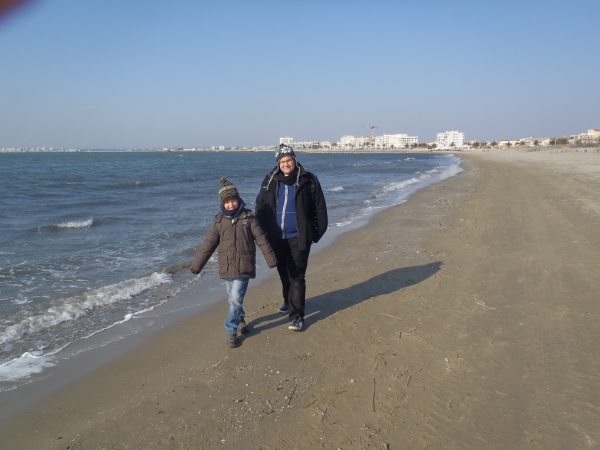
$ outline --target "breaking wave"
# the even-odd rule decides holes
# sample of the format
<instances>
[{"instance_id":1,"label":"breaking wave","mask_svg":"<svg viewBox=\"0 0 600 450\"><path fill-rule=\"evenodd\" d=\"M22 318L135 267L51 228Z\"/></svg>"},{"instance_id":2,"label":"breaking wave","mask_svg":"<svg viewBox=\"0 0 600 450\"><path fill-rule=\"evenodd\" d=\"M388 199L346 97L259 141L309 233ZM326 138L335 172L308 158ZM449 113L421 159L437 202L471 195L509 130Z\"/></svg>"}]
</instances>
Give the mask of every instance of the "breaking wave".
<instances>
[{"instance_id":1,"label":"breaking wave","mask_svg":"<svg viewBox=\"0 0 600 450\"><path fill-rule=\"evenodd\" d=\"M52 225L51 226L51 227L56 228L68 228L73 229L84 228L88 228L92 226L94 221L93 222L93 218L90 218L82 220L65 222Z\"/></svg>"},{"instance_id":2,"label":"breaking wave","mask_svg":"<svg viewBox=\"0 0 600 450\"><path fill-rule=\"evenodd\" d=\"M0 344L18 340L25 336L67 321L73 321L87 314L94 309L129 299L149 289L171 282L171 276L165 273L155 273L151 275L137 279L133 279L95 289L90 292L64 300L55 302L43 312L29 316L14 324L9 326L0 333Z\"/></svg>"}]
</instances>

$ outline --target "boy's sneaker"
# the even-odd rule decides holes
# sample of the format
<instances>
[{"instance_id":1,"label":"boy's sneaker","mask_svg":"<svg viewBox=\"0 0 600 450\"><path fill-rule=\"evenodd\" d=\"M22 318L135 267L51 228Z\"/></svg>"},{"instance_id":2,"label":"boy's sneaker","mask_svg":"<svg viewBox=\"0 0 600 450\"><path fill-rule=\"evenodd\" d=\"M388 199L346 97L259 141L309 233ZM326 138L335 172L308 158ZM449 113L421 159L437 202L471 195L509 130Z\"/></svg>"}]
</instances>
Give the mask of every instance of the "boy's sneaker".
<instances>
[{"instance_id":1,"label":"boy's sneaker","mask_svg":"<svg viewBox=\"0 0 600 450\"><path fill-rule=\"evenodd\" d=\"M287 314L289 311L289 303L286 302L285 301L279 309L278 312L281 314Z\"/></svg>"},{"instance_id":2,"label":"boy's sneaker","mask_svg":"<svg viewBox=\"0 0 600 450\"><path fill-rule=\"evenodd\" d=\"M235 334L228 334L227 337L227 347L230 348L236 348L238 343L237 340L237 335Z\"/></svg>"},{"instance_id":3,"label":"boy's sneaker","mask_svg":"<svg viewBox=\"0 0 600 450\"><path fill-rule=\"evenodd\" d=\"M303 326L303 318L300 318L300 317L293 320L288 327L291 330L297 331L301 331Z\"/></svg>"},{"instance_id":4,"label":"boy's sneaker","mask_svg":"<svg viewBox=\"0 0 600 450\"><path fill-rule=\"evenodd\" d=\"M248 325L246 323L244 318L241 318L240 323L238 327L238 332L243 335L243 334L247 334L250 330Z\"/></svg>"}]
</instances>

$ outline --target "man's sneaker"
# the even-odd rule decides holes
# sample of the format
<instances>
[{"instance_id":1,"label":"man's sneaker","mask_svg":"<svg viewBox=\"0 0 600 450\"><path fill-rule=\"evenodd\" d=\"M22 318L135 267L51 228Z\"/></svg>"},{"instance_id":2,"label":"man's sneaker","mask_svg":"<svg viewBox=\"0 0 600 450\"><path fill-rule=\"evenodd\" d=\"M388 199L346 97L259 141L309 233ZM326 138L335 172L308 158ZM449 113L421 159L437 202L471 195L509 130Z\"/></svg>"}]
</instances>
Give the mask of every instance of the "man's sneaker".
<instances>
[{"instance_id":1,"label":"man's sneaker","mask_svg":"<svg viewBox=\"0 0 600 450\"><path fill-rule=\"evenodd\" d=\"M227 337L227 347L232 348L236 348L238 343L237 340L237 335L235 334L228 334Z\"/></svg>"},{"instance_id":2,"label":"man's sneaker","mask_svg":"<svg viewBox=\"0 0 600 450\"><path fill-rule=\"evenodd\" d=\"M303 319L299 317L293 320L288 327L291 330L297 331L301 331L303 326Z\"/></svg>"},{"instance_id":3,"label":"man's sneaker","mask_svg":"<svg viewBox=\"0 0 600 450\"><path fill-rule=\"evenodd\" d=\"M285 301L279 309L278 312L281 314L287 314L289 311L289 303L286 302Z\"/></svg>"},{"instance_id":4,"label":"man's sneaker","mask_svg":"<svg viewBox=\"0 0 600 450\"><path fill-rule=\"evenodd\" d=\"M248 325L246 323L244 318L241 318L240 323L238 327L238 332L243 335L243 334L247 334L250 330Z\"/></svg>"}]
</instances>

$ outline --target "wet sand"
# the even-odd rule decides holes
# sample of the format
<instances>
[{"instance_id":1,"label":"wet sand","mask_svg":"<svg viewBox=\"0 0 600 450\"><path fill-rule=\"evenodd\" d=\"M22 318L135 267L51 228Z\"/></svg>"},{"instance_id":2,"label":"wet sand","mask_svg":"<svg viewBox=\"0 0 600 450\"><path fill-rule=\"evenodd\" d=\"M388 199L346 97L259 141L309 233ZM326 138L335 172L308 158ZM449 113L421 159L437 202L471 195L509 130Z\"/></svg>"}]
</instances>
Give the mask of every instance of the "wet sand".
<instances>
[{"instance_id":1,"label":"wet sand","mask_svg":"<svg viewBox=\"0 0 600 450\"><path fill-rule=\"evenodd\" d=\"M306 329L302 332L288 331L285 318L277 313L280 286L276 275L249 290L245 305L253 330L236 350L227 350L222 323L226 312L225 302L160 332L133 351L113 361L34 406L0 430L2 449L202 449L225 448L271 449L436 448L593 448L600 443L600 280L600 154L502 151L463 155L464 173L419 191L404 204L380 212L365 227L347 233L309 260Z\"/></svg>"}]
</instances>

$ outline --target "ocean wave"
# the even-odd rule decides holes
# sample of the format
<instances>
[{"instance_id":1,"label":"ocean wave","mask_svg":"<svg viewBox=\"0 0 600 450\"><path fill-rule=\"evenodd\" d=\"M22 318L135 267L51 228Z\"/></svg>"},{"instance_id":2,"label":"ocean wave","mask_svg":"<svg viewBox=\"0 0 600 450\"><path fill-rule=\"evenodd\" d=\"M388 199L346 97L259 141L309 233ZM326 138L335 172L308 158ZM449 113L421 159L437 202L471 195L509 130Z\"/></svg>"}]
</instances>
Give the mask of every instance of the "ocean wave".
<instances>
[{"instance_id":1,"label":"ocean wave","mask_svg":"<svg viewBox=\"0 0 600 450\"><path fill-rule=\"evenodd\" d=\"M47 354L42 354L41 351L25 352L21 357L12 359L0 365L0 382L5 381L13 381L30 377L31 375L42 372L45 368L55 366L56 362L55 355L63 350L73 343L69 342ZM110 325L93 332L83 338L84 339L89 338L99 333L109 329L117 325L131 320L138 315L153 310L153 307L132 313L125 314L124 318L115 322Z\"/></svg>"},{"instance_id":2,"label":"ocean wave","mask_svg":"<svg viewBox=\"0 0 600 450\"><path fill-rule=\"evenodd\" d=\"M352 222L349 220L346 221L336 222L329 226L332 227L343 227L350 224Z\"/></svg>"},{"instance_id":3,"label":"ocean wave","mask_svg":"<svg viewBox=\"0 0 600 450\"><path fill-rule=\"evenodd\" d=\"M70 228L72 229L87 228L91 227L93 224L93 218L89 218L87 219L75 221L72 221L51 225L51 227L56 228Z\"/></svg>"},{"instance_id":4,"label":"ocean wave","mask_svg":"<svg viewBox=\"0 0 600 450\"><path fill-rule=\"evenodd\" d=\"M180 254L186 255L186 254L190 255L194 255L197 253L198 249L198 247L189 247L179 251Z\"/></svg>"},{"instance_id":5,"label":"ocean wave","mask_svg":"<svg viewBox=\"0 0 600 450\"><path fill-rule=\"evenodd\" d=\"M9 342L20 339L41 330L69 321L73 321L87 314L95 308L103 307L111 304L130 299L149 289L171 282L171 276L165 273L155 273L151 275L137 279L128 280L115 284L102 287L87 293L54 303L42 313L37 314L24 318L19 322L9 326L0 333L0 345Z\"/></svg>"},{"instance_id":6,"label":"ocean wave","mask_svg":"<svg viewBox=\"0 0 600 450\"><path fill-rule=\"evenodd\" d=\"M392 191L400 190L408 186L422 181L425 176L415 177L405 180L398 182L394 182L386 185L377 190L373 195L373 197L377 198L387 194ZM432 175L427 175L428 177Z\"/></svg>"},{"instance_id":7,"label":"ocean wave","mask_svg":"<svg viewBox=\"0 0 600 450\"><path fill-rule=\"evenodd\" d=\"M43 356L39 356L29 352L25 352L20 358L16 358L12 360L0 365L0 381L10 381L22 378L26 378L33 374L42 372L45 368L50 367L55 365L54 358Z\"/></svg>"},{"instance_id":8,"label":"ocean wave","mask_svg":"<svg viewBox=\"0 0 600 450\"><path fill-rule=\"evenodd\" d=\"M393 182L386 185L376 191L373 195L374 198L382 197L388 193L394 191L401 190L411 185L422 182L440 173L438 168L434 168L427 171L423 174L421 174L417 177L412 178L398 182Z\"/></svg>"},{"instance_id":9,"label":"ocean wave","mask_svg":"<svg viewBox=\"0 0 600 450\"><path fill-rule=\"evenodd\" d=\"M338 192L344 190L344 187L342 186L336 186L338 187L334 187L326 189L324 190L327 192Z\"/></svg>"},{"instance_id":10,"label":"ocean wave","mask_svg":"<svg viewBox=\"0 0 600 450\"><path fill-rule=\"evenodd\" d=\"M109 187L114 188L138 188L151 186L155 186L158 184L157 183L149 181L127 181L129 182L125 182L109 185Z\"/></svg>"}]
</instances>

